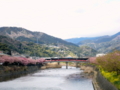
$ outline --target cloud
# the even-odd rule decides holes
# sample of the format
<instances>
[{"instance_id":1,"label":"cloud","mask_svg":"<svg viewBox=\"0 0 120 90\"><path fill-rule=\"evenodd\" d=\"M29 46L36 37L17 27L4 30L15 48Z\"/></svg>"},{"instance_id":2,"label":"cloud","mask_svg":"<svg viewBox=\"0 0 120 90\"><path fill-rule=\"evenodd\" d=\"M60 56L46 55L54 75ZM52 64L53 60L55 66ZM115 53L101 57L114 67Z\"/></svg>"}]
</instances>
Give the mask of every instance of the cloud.
<instances>
[{"instance_id":1,"label":"cloud","mask_svg":"<svg viewBox=\"0 0 120 90\"><path fill-rule=\"evenodd\" d=\"M40 31L51 35L57 37L65 39L65 38L78 37L101 35L110 34L116 32L116 33L119 31L120 27L120 8L120 0L0 0L0 12L1 10L0 21L1 21L0 26L16 26L21 27L34 31Z\"/></svg>"}]
</instances>

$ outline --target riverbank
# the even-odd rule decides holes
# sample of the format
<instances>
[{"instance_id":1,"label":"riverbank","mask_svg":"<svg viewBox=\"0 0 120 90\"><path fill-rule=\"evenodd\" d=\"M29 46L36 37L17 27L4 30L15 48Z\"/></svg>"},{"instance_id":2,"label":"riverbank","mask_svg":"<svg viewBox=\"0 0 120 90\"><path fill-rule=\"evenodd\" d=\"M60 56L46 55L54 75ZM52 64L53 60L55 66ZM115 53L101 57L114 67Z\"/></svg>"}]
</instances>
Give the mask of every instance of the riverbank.
<instances>
[{"instance_id":1,"label":"riverbank","mask_svg":"<svg viewBox=\"0 0 120 90\"><path fill-rule=\"evenodd\" d=\"M14 66L16 65L12 66L4 66L0 65L0 81L4 81L13 79L21 76L26 75L30 73L34 73L36 71L40 69L40 67L38 66Z\"/></svg>"},{"instance_id":2,"label":"riverbank","mask_svg":"<svg viewBox=\"0 0 120 90\"><path fill-rule=\"evenodd\" d=\"M55 68L61 68L62 67L61 63L59 66L58 63L48 63L41 67L41 69L42 69Z\"/></svg>"},{"instance_id":3,"label":"riverbank","mask_svg":"<svg viewBox=\"0 0 120 90\"><path fill-rule=\"evenodd\" d=\"M66 63L62 62L59 63L59 64L56 62L52 63L43 64L45 65L40 68L42 69L55 68L61 68L62 66L66 66ZM68 66L76 67L76 64L74 63L68 63ZM78 66L79 68L79 65Z\"/></svg>"},{"instance_id":4,"label":"riverbank","mask_svg":"<svg viewBox=\"0 0 120 90\"><path fill-rule=\"evenodd\" d=\"M33 65L35 66L18 66L14 65L6 66L0 65L0 82L9 80L20 77L21 76L28 75L26 74L34 73L36 71L41 69L42 71L42 69L55 68L61 68L62 66L63 65L59 65L56 63L49 63L47 64L42 66L42 64L38 66Z\"/></svg>"},{"instance_id":5,"label":"riverbank","mask_svg":"<svg viewBox=\"0 0 120 90\"><path fill-rule=\"evenodd\" d=\"M83 70L85 76L89 77L87 78L92 78L92 82L93 84L94 90L119 90L117 88L104 77L102 75L98 69L99 68L94 67L96 66L90 65L82 65L80 66L81 70Z\"/></svg>"},{"instance_id":6,"label":"riverbank","mask_svg":"<svg viewBox=\"0 0 120 90\"><path fill-rule=\"evenodd\" d=\"M99 85L96 79L97 75L97 70L96 72L95 67L91 66L87 65L89 66L85 65L81 65L80 68L82 71L83 69L84 74L82 74L88 78L92 78L92 82L93 84L94 90L102 90Z\"/></svg>"},{"instance_id":7,"label":"riverbank","mask_svg":"<svg viewBox=\"0 0 120 90\"><path fill-rule=\"evenodd\" d=\"M21 76L28 75L26 74L34 73L36 71L41 69L42 71L42 69L53 68L61 68L62 66L63 65L59 65L56 63L49 63L47 64L42 66L42 64L38 66L18 66L14 65L6 66L0 65L0 82L9 80L20 77Z\"/></svg>"}]
</instances>

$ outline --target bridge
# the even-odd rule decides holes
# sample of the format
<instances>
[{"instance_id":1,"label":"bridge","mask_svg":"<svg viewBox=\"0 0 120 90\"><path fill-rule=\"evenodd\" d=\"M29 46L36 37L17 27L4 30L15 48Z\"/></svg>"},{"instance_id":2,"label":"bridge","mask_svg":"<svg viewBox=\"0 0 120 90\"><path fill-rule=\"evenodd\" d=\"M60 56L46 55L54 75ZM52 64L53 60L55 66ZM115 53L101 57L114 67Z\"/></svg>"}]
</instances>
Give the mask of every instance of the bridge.
<instances>
[{"instance_id":1,"label":"bridge","mask_svg":"<svg viewBox=\"0 0 120 90\"><path fill-rule=\"evenodd\" d=\"M77 67L78 65L78 63L81 62L88 62L88 58L48 58L50 59L45 59L45 62L43 63L47 63L58 62L58 66L60 62L66 62L66 70L68 67L68 62L75 62Z\"/></svg>"}]
</instances>

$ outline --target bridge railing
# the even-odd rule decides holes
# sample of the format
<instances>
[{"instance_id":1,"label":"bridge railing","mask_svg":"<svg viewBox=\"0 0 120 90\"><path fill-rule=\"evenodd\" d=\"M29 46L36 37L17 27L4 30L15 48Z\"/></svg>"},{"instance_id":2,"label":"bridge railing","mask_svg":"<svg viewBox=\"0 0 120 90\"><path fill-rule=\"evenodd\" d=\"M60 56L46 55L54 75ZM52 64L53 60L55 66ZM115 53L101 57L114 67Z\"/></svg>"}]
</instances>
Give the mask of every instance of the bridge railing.
<instances>
[{"instance_id":1,"label":"bridge railing","mask_svg":"<svg viewBox=\"0 0 120 90\"><path fill-rule=\"evenodd\" d=\"M45 59L48 60L88 60L88 58L48 58L50 59Z\"/></svg>"},{"instance_id":2,"label":"bridge railing","mask_svg":"<svg viewBox=\"0 0 120 90\"><path fill-rule=\"evenodd\" d=\"M70 61L73 62L71 61L76 62L80 62L78 61L84 62L88 62L88 58L48 58L50 59L46 59L45 62L63 62L61 61L66 62L68 61L69 63Z\"/></svg>"},{"instance_id":3,"label":"bridge railing","mask_svg":"<svg viewBox=\"0 0 120 90\"><path fill-rule=\"evenodd\" d=\"M55 62L62 61L60 62L64 61L62 62L69 61L79 61L84 62L88 62L88 60L81 60L71 59L73 60L69 59L55 59L57 60L53 59L55 60L45 60L45 62Z\"/></svg>"}]
</instances>

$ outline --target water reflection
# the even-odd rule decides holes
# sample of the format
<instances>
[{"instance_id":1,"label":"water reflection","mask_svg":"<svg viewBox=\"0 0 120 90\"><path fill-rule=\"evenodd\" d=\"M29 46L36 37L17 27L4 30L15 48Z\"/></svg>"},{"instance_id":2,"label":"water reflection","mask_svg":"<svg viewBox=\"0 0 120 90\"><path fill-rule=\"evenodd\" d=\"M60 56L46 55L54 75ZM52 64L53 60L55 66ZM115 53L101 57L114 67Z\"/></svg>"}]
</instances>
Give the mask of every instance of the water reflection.
<instances>
[{"instance_id":1,"label":"water reflection","mask_svg":"<svg viewBox=\"0 0 120 90\"><path fill-rule=\"evenodd\" d=\"M60 68L62 69L58 68L60 69L52 69L40 70L37 72L33 74L30 74L26 76L22 77L9 81L1 82L0 85L0 90L93 90L93 87L90 79L87 79L81 76L80 73L82 72L79 68L71 67L67 68L69 69L65 69L65 67Z\"/></svg>"}]
</instances>

